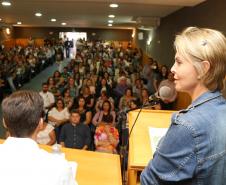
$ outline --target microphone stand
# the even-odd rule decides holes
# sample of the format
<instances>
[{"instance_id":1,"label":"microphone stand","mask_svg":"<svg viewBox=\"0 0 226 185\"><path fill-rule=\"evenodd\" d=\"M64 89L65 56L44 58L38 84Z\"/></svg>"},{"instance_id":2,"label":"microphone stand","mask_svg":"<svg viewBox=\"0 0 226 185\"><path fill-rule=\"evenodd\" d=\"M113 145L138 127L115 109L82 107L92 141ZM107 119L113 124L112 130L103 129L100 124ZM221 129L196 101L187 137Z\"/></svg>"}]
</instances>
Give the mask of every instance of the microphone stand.
<instances>
[{"instance_id":1,"label":"microphone stand","mask_svg":"<svg viewBox=\"0 0 226 185\"><path fill-rule=\"evenodd\" d=\"M140 109L136 117L129 133L128 138L124 139L126 140L124 147L123 145L122 154L122 159L123 157L122 161L123 159L122 164L122 177L123 185L126 185L126 167L127 167L126 163L128 160L128 154L127 149L129 145L129 139L135 125L138 119L141 112L146 104L145 102L140 108ZM133 108L132 110L134 110Z\"/></svg>"}]
</instances>

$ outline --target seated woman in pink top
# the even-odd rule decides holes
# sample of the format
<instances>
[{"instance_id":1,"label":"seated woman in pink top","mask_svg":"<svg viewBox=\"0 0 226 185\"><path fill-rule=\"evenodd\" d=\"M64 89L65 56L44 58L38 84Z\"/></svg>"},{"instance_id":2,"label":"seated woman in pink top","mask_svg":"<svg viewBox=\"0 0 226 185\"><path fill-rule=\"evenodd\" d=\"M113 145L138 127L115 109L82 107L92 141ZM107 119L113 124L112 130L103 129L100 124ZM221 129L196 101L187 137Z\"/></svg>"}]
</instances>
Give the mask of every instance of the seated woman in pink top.
<instances>
[{"instance_id":1,"label":"seated woman in pink top","mask_svg":"<svg viewBox=\"0 0 226 185\"><path fill-rule=\"evenodd\" d=\"M111 111L111 103L107 100L106 99L103 103L102 110L97 112L94 117L92 123L94 124L93 125L97 126L95 132L94 136L94 140L96 151L101 152L113 153L117 153L117 152L116 148L119 142L119 135L118 131L115 127L115 112L113 111Z\"/></svg>"}]
</instances>

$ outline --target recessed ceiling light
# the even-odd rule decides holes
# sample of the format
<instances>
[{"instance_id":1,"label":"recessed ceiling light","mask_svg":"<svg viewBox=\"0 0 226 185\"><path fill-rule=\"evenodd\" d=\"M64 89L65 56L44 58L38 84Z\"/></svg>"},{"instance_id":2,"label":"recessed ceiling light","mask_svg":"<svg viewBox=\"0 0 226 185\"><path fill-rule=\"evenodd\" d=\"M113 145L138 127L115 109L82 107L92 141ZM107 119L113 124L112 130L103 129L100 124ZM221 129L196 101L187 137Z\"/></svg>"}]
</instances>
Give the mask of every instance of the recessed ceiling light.
<instances>
[{"instance_id":1,"label":"recessed ceiling light","mask_svg":"<svg viewBox=\"0 0 226 185\"><path fill-rule=\"evenodd\" d=\"M109 27L113 26L111 25L113 24L108 24Z\"/></svg>"},{"instance_id":2,"label":"recessed ceiling light","mask_svg":"<svg viewBox=\"0 0 226 185\"><path fill-rule=\"evenodd\" d=\"M19 25L21 25L23 23L19 21L19 22L16 23Z\"/></svg>"},{"instance_id":3,"label":"recessed ceiling light","mask_svg":"<svg viewBox=\"0 0 226 185\"><path fill-rule=\"evenodd\" d=\"M51 21L52 22L56 22L56 19L52 18Z\"/></svg>"},{"instance_id":4,"label":"recessed ceiling light","mask_svg":"<svg viewBox=\"0 0 226 185\"><path fill-rule=\"evenodd\" d=\"M110 4L109 6L112 8L116 8L120 5L116 4Z\"/></svg>"},{"instance_id":5,"label":"recessed ceiling light","mask_svg":"<svg viewBox=\"0 0 226 185\"><path fill-rule=\"evenodd\" d=\"M35 16L40 17L42 16L42 13L35 13Z\"/></svg>"},{"instance_id":6,"label":"recessed ceiling light","mask_svg":"<svg viewBox=\"0 0 226 185\"><path fill-rule=\"evenodd\" d=\"M108 20L108 23L113 23L115 21L111 20Z\"/></svg>"},{"instance_id":7,"label":"recessed ceiling light","mask_svg":"<svg viewBox=\"0 0 226 185\"><path fill-rule=\"evenodd\" d=\"M115 18L115 15L108 15L109 18Z\"/></svg>"},{"instance_id":8,"label":"recessed ceiling light","mask_svg":"<svg viewBox=\"0 0 226 185\"><path fill-rule=\"evenodd\" d=\"M11 6L11 3L8 1L3 1L2 4L4 6Z\"/></svg>"},{"instance_id":9,"label":"recessed ceiling light","mask_svg":"<svg viewBox=\"0 0 226 185\"><path fill-rule=\"evenodd\" d=\"M60 24L62 25L66 25L66 23L64 22L62 23Z\"/></svg>"}]
</instances>

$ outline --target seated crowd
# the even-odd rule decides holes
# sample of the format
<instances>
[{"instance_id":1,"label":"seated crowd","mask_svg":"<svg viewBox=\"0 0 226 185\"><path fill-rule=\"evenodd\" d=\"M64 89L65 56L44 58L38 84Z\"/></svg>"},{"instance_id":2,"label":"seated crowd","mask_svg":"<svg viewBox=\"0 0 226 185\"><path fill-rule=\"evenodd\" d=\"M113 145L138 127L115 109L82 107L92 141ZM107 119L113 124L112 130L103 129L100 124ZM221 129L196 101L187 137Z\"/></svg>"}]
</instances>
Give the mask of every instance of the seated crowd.
<instances>
[{"instance_id":1,"label":"seated crowd","mask_svg":"<svg viewBox=\"0 0 226 185\"><path fill-rule=\"evenodd\" d=\"M0 50L0 102L4 96L22 87L24 83L29 82L31 78L35 76L48 66L53 64L57 60L63 60L63 45L58 42L55 44L46 44L42 47L37 47L33 45L30 45L24 48L20 46L16 46L10 49L2 48Z\"/></svg>"},{"instance_id":2,"label":"seated crowd","mask_svg":"<svg viewBox=\"0 0 226 185\"><path fill-rule=\"evenodd\" d=\"M43 129L39 134L38 142L44 144L52 144L56 142L66 147L99 151L100 152L117 153L124 142L124 134L127 130L126 121L126 112L137 107L148 104L150 109L172 109L177 95L173 83L173 76L165 65L160 67L158 63L150 58L148 63L142 66L142 56L138 49L129 46L125 49L100 42L91 42L81 41L75 57L60 71L58 70L42 84L42 90L39 94L43 97L46 117L46 123Z\"/></svg>"}]
</instances>

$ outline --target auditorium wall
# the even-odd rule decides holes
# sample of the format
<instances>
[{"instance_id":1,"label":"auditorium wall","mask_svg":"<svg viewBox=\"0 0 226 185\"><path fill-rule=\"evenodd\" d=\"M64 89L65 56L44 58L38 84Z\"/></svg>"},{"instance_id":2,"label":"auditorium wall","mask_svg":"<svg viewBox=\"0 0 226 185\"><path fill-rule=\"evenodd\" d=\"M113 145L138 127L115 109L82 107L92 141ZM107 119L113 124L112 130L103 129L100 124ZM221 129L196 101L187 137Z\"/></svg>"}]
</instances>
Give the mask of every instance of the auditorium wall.
<instances>
[{"instance_id":1,"label":"auditorium wall","mask_svg":"<svg viewBox=\"0 0 226 185\"><path fill-rule=\"evenodd\" d=\"M132 39L131 34L132 36L132 30L128 29L102 29L82 28L72 28L52 27L16 27L15 26L14 31L15 38L30 38L28 37L36 38L59 38L59 32L74 32L72 31L81 32L87 32L87 38L93 40L101 39L102 40L108 40L127 41L131 41Z\"/></svg>"},{"instance_id":2,"label":"auditorium wall","mask_svg":"<svg viewBox=\"0 0 226 185\"><path fill-rule=\"evenodd\" d=\"M173 42L176 34L186 27L191 26L206 27L221 30L226 36L226 16L225 12L226 8L226 4L224 0L208 0L194 7L188 7L181 9L166 17L162 19L159 27L152 30L150 46L149 44L148 46L144 39L141 43L141 41L136 43L140 47L160 63L168 66L172 66L174 59L174 55L175 53L173 47ZM147 35L145 39L149 39L148 38L150 31L147 31L148 32L143 35Z\"/></svg>"}]
</instances>

